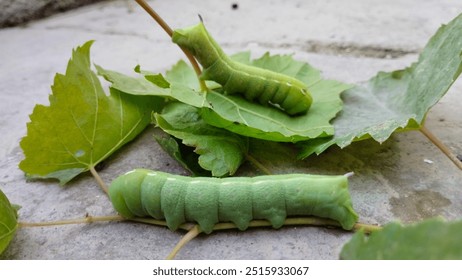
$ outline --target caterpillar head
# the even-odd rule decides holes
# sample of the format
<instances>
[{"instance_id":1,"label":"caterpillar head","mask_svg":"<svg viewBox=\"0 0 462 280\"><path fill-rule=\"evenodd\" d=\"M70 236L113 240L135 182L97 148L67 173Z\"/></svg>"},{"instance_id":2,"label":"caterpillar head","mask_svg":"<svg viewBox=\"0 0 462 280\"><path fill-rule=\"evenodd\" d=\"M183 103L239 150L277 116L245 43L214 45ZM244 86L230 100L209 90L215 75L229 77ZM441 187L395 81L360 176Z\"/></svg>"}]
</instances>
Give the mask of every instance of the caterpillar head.
<instances>
[{"instance_id":1,"label":"caterpillar head","mask_svg":"<svg viewBox=\"0 0 462 280\"><path fill-rule=\"evenodd\" d=\"M172 41L181 47L188 50L198 61L204 68L206 68L225 55L220 47L210 35L202 22L195 25L181 29L175 30L172 35Z\"/></svg>"},{"instance_id":2,"label":"caterpillar head","mask_svg":"<svg viewBox=\"0 0 462 280\"><path fill-rule=\"evenodd\" d=\"M177 29L173 31L172 38L173 42L181 47L185 48L190 51L195 57L199 51L203 45L204 37L206 38L207 33L206 33L204 25L200 22L199 24L181 29Z\"/></svg>"}]
</instances>

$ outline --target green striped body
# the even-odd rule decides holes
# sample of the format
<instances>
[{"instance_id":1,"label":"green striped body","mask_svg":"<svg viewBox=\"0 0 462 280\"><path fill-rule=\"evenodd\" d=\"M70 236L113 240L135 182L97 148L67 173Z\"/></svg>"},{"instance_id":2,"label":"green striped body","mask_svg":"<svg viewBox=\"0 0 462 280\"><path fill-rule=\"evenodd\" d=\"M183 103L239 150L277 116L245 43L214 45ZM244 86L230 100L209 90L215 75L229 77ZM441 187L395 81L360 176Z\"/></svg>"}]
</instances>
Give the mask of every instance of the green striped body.
<instances>
[{"instance_id":1,"label":"green striped body","mask_svg":"<svg viewBox=\"0 0 462 280\"><path fill-rule=\"evenodd\" d=\"M297 174L261 176L255 177L237 177L223 178L201 177L189 177L169 174L164 172L136 169L125 174L114 180L109 189L109 195L115 209L123 216L128 218L149 216L158 219L165 219L169 228L174 231L182 224L186 222L197 222L205 233L210 233L217 222L233 222L241 230L246 230L251 220L262 219L267 220L276 228L281 228L287 216L315 216L332 219L338 221L344 229L351 229L357 220L357 215L353 209L348 189L348 179L344 176L328 176Z\"/></svg>"},{"instance_id":2,"label":"green striped body","mask_svg":"<svg viewBox=\"0 0 462 280\"><path fill-rule=\"evenodd\" d=\"M172 38L173 42L190 51L204 68L201 78L205 80L212 80L222 85L225 92L231 94L238 93L242 94L250 101L256 100L262 104L276 104L288 114L293 115L306 113L312 104L312 98L305 84L297 79L278 73L264 69L243 64L234 61L227 56L207 31L202 23L191 27L174 31Z\"/></svg>"}]
</instances>

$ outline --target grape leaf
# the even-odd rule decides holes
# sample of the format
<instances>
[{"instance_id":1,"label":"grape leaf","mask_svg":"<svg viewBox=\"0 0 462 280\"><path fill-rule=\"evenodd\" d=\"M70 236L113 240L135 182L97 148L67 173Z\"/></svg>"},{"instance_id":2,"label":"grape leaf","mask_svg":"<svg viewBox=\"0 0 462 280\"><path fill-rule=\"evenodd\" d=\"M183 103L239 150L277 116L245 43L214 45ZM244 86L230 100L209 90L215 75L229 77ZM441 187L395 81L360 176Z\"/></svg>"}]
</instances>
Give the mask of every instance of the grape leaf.
<instances>
[{"instance_id":1,"label":"grape leaf","mask_svg":"<svg viewBox=\"0 0 462 280\"><path fill-rule=\"evenodd\" d=\"M182 140L183 144L190 146L195 147L195 151L199 155L199 165L203 168L211 171L213 176L220 177L234 174L243 161L248 148L248 142L246 138L240 136L219 128L214 127L207 124L201 119L198 113L198 109L189 105L177 102L173 102L166 105L161 114L158 113L154 114L154 120L157 125L167 133Z\"/></svg>"},{"instance_id":2,"label":"grape leaf","mask_svg":"<svg viewBox=\"0 0 462 280\"><path fill-rule=\"evenodd\" d=\"M106 95L96 75L90 68L90 49L92 40L74 50L65 74L56 74L52 88L52 93L49 97L50 106L36 105L30 117L30 121L27 125L27 135L19 143L26 157L18 166L31 178L57 178L63 185L79 174L88 170L109 156L140 133L149 124L152 110L159 110L163 103L160 98L149 96L136 96L126 94L113 88L110 91L110 96Z\"/></svg>"},{"instance_id":3,"label":"grape leaf","mask_svg":"<svg viewBox=\"0 0 462 280\"><path fill-rule=\"evenodd\" d=\"M244 52L230 56L238 61L292 76L305 82L313 96L314 101L309 113L303 116L291 117L281 111L270 106L263 106L246 100L240 96L219 95L214 89L219 89L220 85L212 81L205 81L210 91L205 95L200 92L199 85L196 74L192 68L182 60L166 72L165 78L159 74L155 74L148 71L142 71L138 65L134 70L144 75L145 80L129 77L119 73L98 68L98 72L111 82L113 87L128 93L136 95L159 95L166 96L199 108L205 108L201 114L205 121L211 125L223 128L242 135L274 141L289 142L295 142L308 139L333 135L334 131L333 127L329 122L342 109L342 102L339 94L352 86L340 82L322 79L319 71L306 63L295 61L291 56L285 55L270 56L268 53L256 60L250 62L250 52ZM171 90L157 91L158 87L165 88L168 84ZM148 85L149 81L153 85Z\"/></svg>"},{"instance_id":4,"label":"grape leaf","mask_svg":"<svg viewBox=\"0 0 462 280\"><path fill-rule=\"evenodd\" d=\"M181 84L182 85L190 88L196 90L200 90L200 85L199 85L197 76L193 68L188 65L184 60L180 60L169 70L166 73L166 79L171 83Z\"/></svg>"},{"instance_id":5,"label":"grape leaf","mask_svg":"<svg viewBox=\"0 0 462 280\"><path fill-rule=\"evenodd\" d=\"M13 238L15 233L17 229L17 212L15 208L11 205L8 199L4 193L0 189L0 255L5 250Z\"/></svg>"},{"instance_id":6,"label":"grape leaf","mask_svg":"<svg viewBox=\"0 0 462 280\"><path fill-rule=\"evenodd\" d=\"M137 78L128 76L118 72L110 70L105 69L99 65L95 65L98 74L104 77L108 81L112 83L111 87L123 92L134 95L151 95L166 96L170 96L169 83L161 78L157 85L141 76Z\"/></svg>"},{"instance_id":7,"label":"grape leaf","mask_svg":"<svg viewBox=\"0 0 462 280\"><path fill-rule=\"evenodd\" d=\"M304 158L313 153L319 154L332 145L337 145L342 148L354 141L372 138L379 142L385 141L395 130L404 130L419 129L423 123L429 109L440 100L462 72L462 13L448 24L441 27L429 41L420 56L417 62L405 69L387 73L381 72L366 82L346 91L343 95L344 104L343 111L333 121L335 133L332 139L315 139L302 144L302 151L299 157Z\"/></svg>"},{"instance_id":8,"label":"grape leaf","mask_svg":"<svg viewBox=\"0 0 462 280\"><path fill-rule=\"evenodd\" d=\"M195 176L203 176L210 177L212 173L204 169L198 164L199 155L194 152L194 148L185 145L181 143L181 139L178 139L163 132L159 133L155 132L154 138L158 143L167 153L184 167L188 171Z\"/></svg>"},{"instance_id":9,"label":"grape leaf","mask_svg":"<svg viewBox=\"0 0 462 280\"><path fill-rule=\"evenodd\" d=\"M356 233L347 244L345 244L340 254L340 259L397 260L423 260L462 259L462 244L461 239L462 225L462 221L454 222L447 222L437 219L431 219L419 223L407 226L403 226L397 223L392 223L388 224L380 231L374 232L368 237L361 231Z\"/></svg>"},{"instance_id":10,"label":"grape leaf","mask_svg":"<svg viewBox=\"0 0 462 280\"><path fill-rule=\"evenodd\" d=\"M339 97L340 93L348 88L348 85L336 81L326 80L317 82L309 88L314 100L313 104L309 111L306 115L298 116L289 116L278 109L267 106L263 106L246 100L237 96L225 95L212 91L207 94L207 101L211 104L210 108L205 108L201 111L201 115L206 122L214 126L221 127L238 134L260 139L281 142L296 142L309 139L329 136L334 134L334 127L328 122L342 109L342 102Z\"/></svg>"},{"instance_id":11,"label":"grape leaf","mask_svg":"<svg viewBox=\"0 0 462 280\"><path fill-rule=\"evenodd\" d=\"M250 102L237 95L224 95L213 91L208 93L206 97L211 106L202 110L201 115L207 123L242 135L260 139L282 142L296 142L309 139L333 135L334 129L330 122L342 108L342 102L339 95L352 86L336 81L322 79L319 71L308 64L294 60L291 56L285 55L270 56L268 53L250 64L267 69L294 77L306 83L313 98L313 103L307 114L300 116L290 116L275 108Z\"/></svg>"},{"instance_id":12,"label":"grape leaf","mask_svg":"<svg viewBox=\"0 0 462 280\"><path fill-rule=\"evenodd\" d=\"M195 84L188 78L184 81L186 84L175 82L171 83L160 74L149 74L138 69L138 72L143 73L144 77L134 78L115 71L107 70L99 66L96 66L99 75L103 76L108 81L112 83L110 87L131 95L150 96L168 97L196 107L207 107L208 105L203 94L198 90L189 87L190 83ZM195 82L197 85L197 77L195 76ZM194 75L194 71L190 68ZM188 77L188 73L184 75Z\"/></svg>"}]
</instances>

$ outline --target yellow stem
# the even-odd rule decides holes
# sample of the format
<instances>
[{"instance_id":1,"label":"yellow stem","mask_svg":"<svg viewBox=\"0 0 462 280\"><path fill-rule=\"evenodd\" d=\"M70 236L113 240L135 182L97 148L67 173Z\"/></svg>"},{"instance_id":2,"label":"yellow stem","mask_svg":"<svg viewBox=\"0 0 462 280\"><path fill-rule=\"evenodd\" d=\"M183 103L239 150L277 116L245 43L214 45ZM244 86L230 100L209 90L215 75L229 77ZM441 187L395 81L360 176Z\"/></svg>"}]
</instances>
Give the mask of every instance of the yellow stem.
<instances>
[{"instance_id":1,"label":"yellow stem","mask_svg":"<svg viewBox=\"0 0 462 280\"><path fill-rule=\"evenodd\" d=\"M462 163L452 152L449 148L432 133L423 125L422 125L420 129L421 132L435 145L456 165L461 171L462 169Z\"/></svg>"},{"instance_id":2,"label":"yellow stem","mask_svg":"<svg viewBox=\"0 0 462 280\"><path fill-rule=\"evenodd\" d=\"M180 250L183 247L190 241L199 235L202 231L199 226L200 225L195 225L194 227L190 229L176 245L174 248L167 257L168 258L165 259L170 260L174 259L176 255Z\"/></svg>"},{"instance_id":3,"label":"yellow stem","mask_svg":"<svg viewBox=\"0 0 462 280\"><path fill-rule=\"evenodd\" d=\"M90 166L90 171L93 176L102 190L107 194L108 194L108 188L107 186L99 175L97 171L95 169L93 165L91 168Z\"/></svg>"},{"instance_id":4,"label":"yellow stem","mask_svg":"<svg viewBox=\"0 0 462 280\"><path fill-rule=\"evenodd\" d=\"M53 221L43 222L18 222L18 225L20 228L33 227L58 226L62 225L77 224L86 223L101 222L118 221L122 221L127 220L121 216L117 215L113 215L115 216L87 216L84 218Z\"/></svg>"},{"instance_id":5,"label":"yellow stem","mask_svg":"<svg viewBox=\"0 0 462 280\"><path fill-rule=\"evenodd\" d=\"M134 0L161 26L161 27L171 38L173 34L173 31L171 27L165 22L145 0ZM200 78L200 76L202 72L200 67L198 63L194 57L189 51L182 47L180 47L180 48L184 53L190 62L197 76L201 90L202 91L206 93L208 89L205 83L205 81Z\"/></svg>"},{"instance_id":6,"label":"yellow stem","mask_svg":"<svg viewBox=\"0 0 462 280\"><path fill-rule=\"evenodd\" d=\"M150 16L154 19L169 36L172 37L173 33L173 31L170 27L157 13L146 1L142 0L135 0Z\"/></svg>"},{"instance_id":7,"label":"yellow stem","mask_svg":"<svg viewBox=\"0 0 462 280\"><path fill-rule=\"evenodd\" d=\"M356 223L353 228L354 232L355 231L363 230L364 233L369 234L373 232L379 231L382 230L382 227L378 225L373 225L360 223Z\"/></svg>"}]
</instances>

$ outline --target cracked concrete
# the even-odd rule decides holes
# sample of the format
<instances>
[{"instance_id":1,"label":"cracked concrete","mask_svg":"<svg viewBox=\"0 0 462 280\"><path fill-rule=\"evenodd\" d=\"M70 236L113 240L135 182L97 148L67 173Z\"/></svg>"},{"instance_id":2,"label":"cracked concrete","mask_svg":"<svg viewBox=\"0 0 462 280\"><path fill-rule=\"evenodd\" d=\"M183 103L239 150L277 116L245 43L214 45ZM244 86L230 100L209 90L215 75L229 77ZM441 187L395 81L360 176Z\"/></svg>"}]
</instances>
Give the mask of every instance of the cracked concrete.
<instances>
[{"instance_id":1,"label":"cracked concrete","mask_svg":"<svg viewBox=\"0 0 462 280\"><path fill-rule=\"evenodd\" d=\"M18 144L26 132L26 122L35 104L48 104L51 83L56 72L63 73L73 48L89 40L96 39L91 56L92 62L129 75L136 64L155 72L165 72L184 55L170 43L169 39L133 1L107 1L73 10L22 26L0 30L1 75L0 80L0 186L13 203L21 205L20 216L23 221L47 221L82 217L87 213L94 216L115 214L111 205L89 174L84 174L63 188L53 181L26 182L17 166L23 156ZM417 59L417 54L440 25L449 21L462 11L462 2L447 0L420 0L293 1L219 1L179 0L175 1L149 1L173 28L197 23L197 14L201 14L211 32L229 53L250 49L255 58L267 51L274 53L293 53L296 59L305 61L322 70L325 77L353 83L368 79L380 70L388 71L405 67ZM370 140L354 143L344 149L332 148L319 156L312 156L303 161L294 161L295 152L287 146L275 146L273 155L255 147L255 154L266 167L278 173L302 172L306 173L337 174L354 171L350 185L353 202L362 222L383 224L395 220L410 222L437 215L453 220L462 218L462 173L418 131L394 135L382 145ZM146 225L127 223L99 223L95 224L20 229L2 259L163 259L184 233ZM337 259L341 248L351 235L340 230L310 227L287 227L279 230L263 229L219 232L201 236L189 243L177 256L181 259ZM149 128L145 133L109 159L100 175L108 183L116 176L133 168L141 167L181 174L187 173L152 140L153 128ZM443 99L429 111L426 126L456 154L462 154L460 111L462 84L460 78ZM258 174L248 162L238 171L241 176ZM232 3L238 3L238 9L232 9Z\"/></svg>"}]
</instances>

